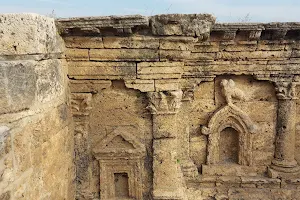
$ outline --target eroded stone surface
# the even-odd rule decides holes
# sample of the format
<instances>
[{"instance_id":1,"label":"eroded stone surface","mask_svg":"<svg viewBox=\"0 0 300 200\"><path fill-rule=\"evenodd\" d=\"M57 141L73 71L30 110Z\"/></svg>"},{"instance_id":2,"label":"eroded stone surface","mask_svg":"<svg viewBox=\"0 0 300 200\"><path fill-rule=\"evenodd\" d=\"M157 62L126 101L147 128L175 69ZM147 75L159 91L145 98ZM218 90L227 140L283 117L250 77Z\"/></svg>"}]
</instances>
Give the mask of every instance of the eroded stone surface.
<instances>
[{"instance_id":1,"label":"eroded stone surface","mask_svg":"<svg viewBox=\"0 0 300 200\"><path fill-rule=\"evenodd\" d=\"M57 20L58 31L63 37L65 44L59 42L53 20L29 14L21 15L2 15L4 29L0 46L0 84L0 95L0 199L76 199L80 200L115 199L159 200L232 199L299 199L300 162L299 109L299 38L300 23L238 24L214 24L214 16L200 14L182 15L178 14L147 17L139 16L114 16L61 19ZM60 51L60 45L65 45L66 59L53 54ZM18 42L23 33L29 38L15 48L13 42ZM12 30L21 30L13 41ZM6 22L12 22L10 27Z\"/></svg>"}]
</instances>

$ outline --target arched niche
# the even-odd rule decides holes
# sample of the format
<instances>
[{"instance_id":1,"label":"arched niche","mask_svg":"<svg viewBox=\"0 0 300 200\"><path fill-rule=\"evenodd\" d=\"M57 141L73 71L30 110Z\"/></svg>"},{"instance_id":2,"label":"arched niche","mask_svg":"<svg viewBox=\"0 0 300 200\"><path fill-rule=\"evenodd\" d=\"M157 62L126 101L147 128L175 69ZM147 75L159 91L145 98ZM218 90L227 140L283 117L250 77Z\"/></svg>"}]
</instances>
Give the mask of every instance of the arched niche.
<instances>
[{"instance_id":1,"label":"arched niche","mask_svg":"<svg viewBox=\"0 0 300 200\"><path fill-rule=\"evenodd\" d=\"M220 138L219 153L220 151L219 158L219 163L222 164L238 164L239 160L239 132L233 128L231 127L227 127L221 131L220 134Z\"/></svg>"},{"instance_id":2,"label":"arched niche","mask_svg":"<svg viewBox=\"0 0 300 200\"><path fill-rule=\"evenodd\" d=\"M221 146L220 136L221 132L227 128L231 128L238 133L238 153L237 164L241 165L252 166L252 135L257 130L255 125L246 113L244 113L240 108L230 103L217 110L211 118L207 126L202 128L202 134L208 135L207 160L207 165L216 165L220 164L220 144Z\"/></svg>"}]
</instances>

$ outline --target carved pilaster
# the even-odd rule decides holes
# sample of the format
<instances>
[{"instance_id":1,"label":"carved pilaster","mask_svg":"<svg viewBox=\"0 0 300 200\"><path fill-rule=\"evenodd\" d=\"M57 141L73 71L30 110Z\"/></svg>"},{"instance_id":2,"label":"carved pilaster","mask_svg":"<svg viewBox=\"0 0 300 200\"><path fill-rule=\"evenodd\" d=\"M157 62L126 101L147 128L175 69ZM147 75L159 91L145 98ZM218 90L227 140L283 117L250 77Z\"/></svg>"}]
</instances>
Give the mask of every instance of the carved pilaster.
<instances>
[{"instance_id":1,"label":"carved pilaster","mask_svg":"<svg viewBox=\"0 0 300 200\"><path fill-rule=\"evenodd\" d=\"M177 148L178 144L177 137L177 128L176 124L178 110L181 106L182 94L182 90L176 91L152 92L147 93L149 104L148 108L151 112L153 116L153 186L153 199L157 200L164 199L184 199L183 184L183 177L177 157Z\"/></svg>"},{"instance_id":2,"label":"carved pilaster","mask_svg":"<svg viewBox=\"0 0 300 200\"><path fill-rule=\"evenodd\" d=\"M89 124L89 118L90 112L92 108L91 104L92 98L92 93L76 93L71 95L71 105L75 128L74 133L75 150L76 182L77 191L76 196L77 199L87 199L92 198L92 194L90 192L90 187L89 189L90 181L89 183L90 177L89 171L90 163L90 147L88 142Z\"/></svg>"},{"instance_id":3,"label":"carved pilaster","mask_svg":"<svg viewBox=\"0 0 300 200\"><path fill-rule=\"evenodd\" d=\"M296 104L295 99L297 99L295 95L295 89L296 83L292 81L288 80L283 80L275 82L276 95L278 99L277 120L277 130L275 142L275 151L274 158L268 172L271 177L285 177L300 171L300 167L295 159L295 131L296 109Z\"/></svg>"}]
</instances>

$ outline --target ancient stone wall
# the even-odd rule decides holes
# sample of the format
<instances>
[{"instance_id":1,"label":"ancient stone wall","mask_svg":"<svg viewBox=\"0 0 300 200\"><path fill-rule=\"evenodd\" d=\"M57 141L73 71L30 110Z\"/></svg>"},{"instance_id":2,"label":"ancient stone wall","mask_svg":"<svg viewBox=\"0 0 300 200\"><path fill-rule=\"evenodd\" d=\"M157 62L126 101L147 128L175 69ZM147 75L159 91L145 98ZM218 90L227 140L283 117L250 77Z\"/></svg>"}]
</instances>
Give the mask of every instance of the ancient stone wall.
<instances>
[{"instance_id":1,"label":"ancient stone wall","mask_svg":"<svg viewBox=\"0 0 300 200\"><path fill-rule=\"evenodd\" d=\"M300 23L242 24L215 24L215 18L209 15L160 15L151 17L136 16L75 18L58 20L57 25L66 45L66 57L68 62L73 114L75 126L76 199L191 199L300 199L300 180L298 163L300 162L299 101L299 77Z\"/></svg>"},{"instance_id":2,"label":"ancient stone wall","mask_svg":"<svg viewBox=\"0 0 300 200\"><path fill-rule=\"evenodd\" d=\"M246 199L300 199L300 123L299 119L300 75L300 23L215 24L215 18L210 15L194 14L190 15L126 16L92 17L63 19L55 20L33 14L7 14L0 17L0 199L57 199L100 200L117 199L155 200Z\"/></svg>"},{"instance_id":3,"label":"ancient stone wall","mask_svg":"<svg viewBox=\"0 0 300 200\"><path fill-rule=\"evenodd\" d=\"M69 106L67 70L66 62L63 56L64 44L58 33L53 19L33 14L2 14L0 18L0 199L4 200L25 199L23 200L60 199L74 199L74 193L75 187L74 183L75 173L73 161L74 155L73 131Z\"/></svg>"}]
</instances>

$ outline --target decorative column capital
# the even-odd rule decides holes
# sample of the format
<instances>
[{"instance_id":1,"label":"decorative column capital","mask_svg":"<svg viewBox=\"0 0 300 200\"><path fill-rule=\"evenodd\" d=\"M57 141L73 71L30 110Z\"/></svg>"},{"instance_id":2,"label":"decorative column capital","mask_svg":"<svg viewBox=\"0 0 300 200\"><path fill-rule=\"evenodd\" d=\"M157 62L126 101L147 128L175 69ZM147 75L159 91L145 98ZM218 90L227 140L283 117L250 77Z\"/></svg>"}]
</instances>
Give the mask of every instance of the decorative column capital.
<instances>
[{"instance_id":1,"label":"decorative column capital","mask_svg":"<svg viewBox=\"0 0 300 200\"><path fill-rule=\"evenodd\" d=\"M297 99L295 90L296 82L286 81L281 81L279 82L275 82L275 86L276 94L277 98L283 100L288 100Z\"/></svg>"},{"instance_id":2,"label":"decorative column capital","mask_svg":"<svg viewBox=\"0 0 300 200\"><path fill-rule=\"evenodd\" d=\"M152 92L148 92L147 95L149 100L149 104L147 107L151 112L153 114L176 114L181 105L181 103L183 92L180 90L176 90L178 91L172 91Z\"/></svg>"},{"instance_id":3,"label":"decorative column capital","mask_svg":"<svg viewBox=\"0 0 300 200\"><path fill-rule=\"evenodd\" d=\"M75 117L82 116L87 116L90 114L90 110L92 109L91 103L92 99L92 94L90 93L73 93L71 97L71 104L72 112L73 116L77 116Z\"/></svg>"}]
</instances>

